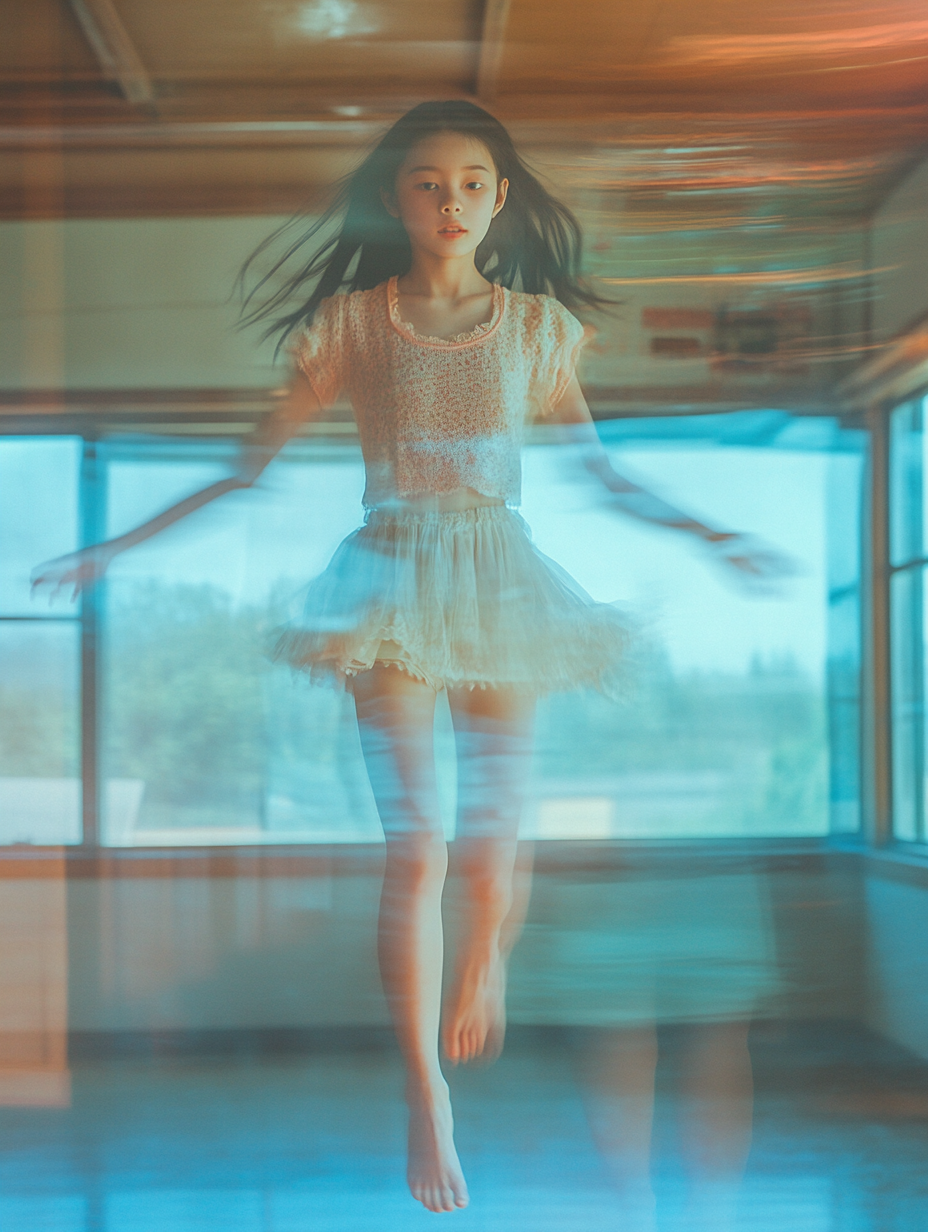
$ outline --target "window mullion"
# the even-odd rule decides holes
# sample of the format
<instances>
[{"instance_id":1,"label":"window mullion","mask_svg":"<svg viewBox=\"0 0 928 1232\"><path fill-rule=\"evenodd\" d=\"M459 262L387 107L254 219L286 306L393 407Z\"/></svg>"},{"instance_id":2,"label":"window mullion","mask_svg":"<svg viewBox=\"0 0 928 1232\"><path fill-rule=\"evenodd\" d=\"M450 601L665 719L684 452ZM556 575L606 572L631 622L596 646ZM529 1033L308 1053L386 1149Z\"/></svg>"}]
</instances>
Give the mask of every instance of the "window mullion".
<instances>
[{"instance_id":1,"label":"window mullion","mask_svg":"<svg viewBox=\"0 0 928 1232\"><path fill-rule=\"evenodd\" d=\"M871 716L870 721L870 756L872 776L869 840L876 846L885 846L892 839L892 785L890 623L889 586L890 576L889 503L889 417L883 408L874 408L870 416L871 442L870 465L870 609L869 615Z\"/></svg>"},{"instance_id":2,"label":"window mullion","mask_svg":"<svg viewBox=\"0 0 928 1232\"><path fill-rule=\"evenodd\" d=\"M82 787L82 846L96 848L100 843L101 795L99 744L100 725L99 706L100 654L100 625L101 587L95 586L83 592L81 608L81 765ZM80 495L81 513L81 544L86 547L103 539L105 519L103 479L97 441L88 439L84 443L81 467Z\"/></svg>"}]
</instances>

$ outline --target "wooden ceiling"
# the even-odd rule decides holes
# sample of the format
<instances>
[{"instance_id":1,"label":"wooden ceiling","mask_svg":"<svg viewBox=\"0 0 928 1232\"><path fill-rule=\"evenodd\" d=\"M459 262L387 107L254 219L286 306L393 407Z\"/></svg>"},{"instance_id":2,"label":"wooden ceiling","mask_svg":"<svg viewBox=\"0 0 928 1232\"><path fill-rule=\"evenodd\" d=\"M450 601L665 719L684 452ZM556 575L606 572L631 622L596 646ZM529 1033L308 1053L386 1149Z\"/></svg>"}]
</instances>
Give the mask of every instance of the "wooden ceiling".
<instances>
[{"instance_id":1,"label":"wooden ceiling","mask_svg":"<svg viewBox=\"0 0 928 1232\"><path fill-rule=\"evenodd\" d=\"M895 185L928 153L928 13L922 0L787 0L757 6L734 0L296 0L0 0L0 219L91 218L288 213L315 205L381 131L411 105L429 98L468 97L491 108L579 214L588 236L587 270L618 289L623 304L615 321L604 320L584 367L589 396L605 415L649 407L829 405L841 380L881 351L869 311L875 293L866 240L867 220Z\"/></svg>"},{"instance_id":2,"label":"wooden ceiling","mask_svg":"<svg viewBox=\"0 0 928 1232\"><path fill-rule=\"evenodd\" d=\"M434 97L470 97L489 105L544 164L576 193L621 193L627 209L653 220L739 211L737 201L763 194L768 213L799 218L858 218L867 214L928 143L928 14L921 0L885 0L869 7L859 0L780 0L776 5L748 5L736 0L450 0L0 0L0 217L23 217L288 211L310 202L389 121L415 102Z\"/></svg>"}]
</instances>

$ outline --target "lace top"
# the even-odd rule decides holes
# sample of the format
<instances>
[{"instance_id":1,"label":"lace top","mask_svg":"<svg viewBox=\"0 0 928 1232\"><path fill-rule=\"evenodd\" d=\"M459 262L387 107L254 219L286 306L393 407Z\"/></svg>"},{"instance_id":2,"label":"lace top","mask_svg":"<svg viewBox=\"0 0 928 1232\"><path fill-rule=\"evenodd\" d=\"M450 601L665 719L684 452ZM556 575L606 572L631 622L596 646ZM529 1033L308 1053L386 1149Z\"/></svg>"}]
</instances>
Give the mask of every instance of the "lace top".
<instances>
[{"instance_id":1,"label":"lace top","mask_svg":"<svg viewBox=\"0 0 928 1232\"><path fill-rule=\"evenodd\" d=\"M349 396L356 416L366 469L364 504L368 508L410 497L468 489L518 505L521 493L520 452L527 418L549 413L559 401L573 375L578 353L585 339L583 326L556 299L543 295L529 295L494 286L492 319L470 332L446 340L420 335L399 316L395 278L373 289L323 299L312 323L297 335L293 355L323 407L330 406L343 391Z\"/></svg>"}]
</instances>

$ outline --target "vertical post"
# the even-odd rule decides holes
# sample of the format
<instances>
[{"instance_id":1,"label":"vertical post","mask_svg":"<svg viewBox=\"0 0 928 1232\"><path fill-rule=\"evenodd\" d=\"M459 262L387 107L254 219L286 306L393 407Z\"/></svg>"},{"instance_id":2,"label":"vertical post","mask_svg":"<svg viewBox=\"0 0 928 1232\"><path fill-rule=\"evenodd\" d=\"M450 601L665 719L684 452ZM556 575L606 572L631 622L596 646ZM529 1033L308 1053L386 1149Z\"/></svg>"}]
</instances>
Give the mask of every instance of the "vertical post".
<instances>
[{"instance_id":1,"label":"vertical post","mask_svg":"<svg viewBox=\"0 0 928 1232\"><path fill-rule=\"evenodd\" d=\"M871 766L871 785L867 837L873 846L884 846L892 841L892 743L891 720L890 591L889 514L889 414L885 407L873 407L868 414L871 444L870 473L870 587L869 690L871 701L868 760Z\"/></svg>"},{"instance_id":2,"label":"vertical post","mask_svg":"<svg viewBox=\"0 0 928 1232\"><path fill-rule=\"evenodd\" d=\"M100 587L94 586L83 592L81 612L81 760L82 782L82 845L96 848L100 841L101 804L99 753L99 673ZM104 524L102 477L97 442L85 439L82 459L80 491L81 521L81 545L87 546L100 541L103 536Z\"/></svg>"}]
</instances>

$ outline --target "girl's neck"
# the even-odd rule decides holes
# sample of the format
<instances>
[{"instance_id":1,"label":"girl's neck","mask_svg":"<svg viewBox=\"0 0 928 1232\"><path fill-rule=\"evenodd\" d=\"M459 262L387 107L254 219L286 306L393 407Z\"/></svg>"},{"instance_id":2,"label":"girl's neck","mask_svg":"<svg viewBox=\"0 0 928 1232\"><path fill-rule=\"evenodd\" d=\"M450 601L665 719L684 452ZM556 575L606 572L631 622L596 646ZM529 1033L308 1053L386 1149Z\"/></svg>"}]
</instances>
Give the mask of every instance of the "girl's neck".
<instances>
[{"instance_id":1,"label":"girl's neck","mask_svg":"<svg viewBox=\"0 0 928 1232\"><path fill-rule=\"evenodd\" d=\"M398 279L397 287L402 296L457 302L471 297L486 295L491 289L491 284L479 273L474 263L473 254L455 259L445 259L414 250L412 263L409 271Z\"/></svg>"}]
</instances>

